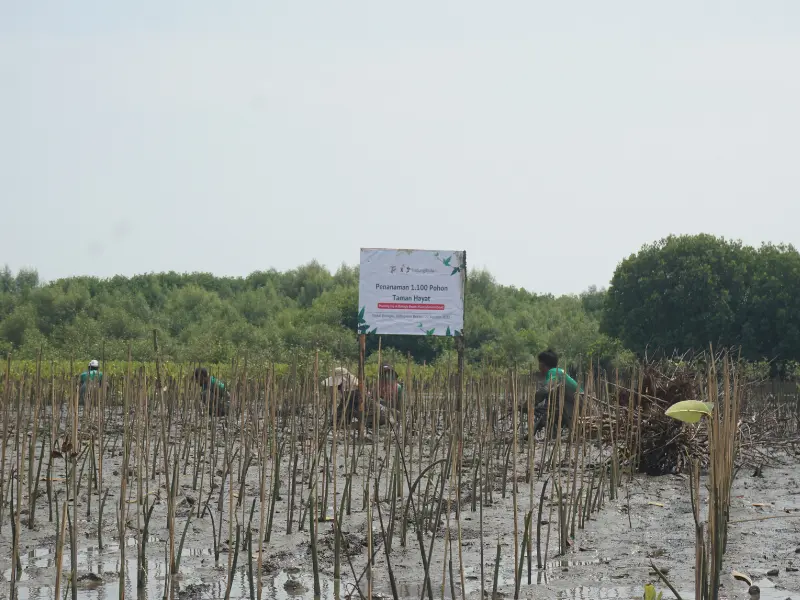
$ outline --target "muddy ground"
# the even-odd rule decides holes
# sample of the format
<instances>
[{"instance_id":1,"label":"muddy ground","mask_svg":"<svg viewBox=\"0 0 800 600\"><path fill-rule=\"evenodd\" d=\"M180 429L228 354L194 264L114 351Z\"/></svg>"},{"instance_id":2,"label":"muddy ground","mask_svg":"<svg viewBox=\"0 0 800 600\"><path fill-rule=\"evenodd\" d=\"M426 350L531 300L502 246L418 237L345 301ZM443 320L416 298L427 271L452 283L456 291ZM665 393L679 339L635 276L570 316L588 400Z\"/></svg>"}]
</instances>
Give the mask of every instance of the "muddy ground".
<instances>
[{"instance_id":1,"label":"muddy ground","mask_svg":"<svg viewBox=\"0 0 800 600\"><path fill-rule=\"evenodd\" d=\"M557 557L557 534L552 531L547 567L539 572L534 561L530 586L524 573L521 598L567 599L641 598L644 584L653 581L668 599L673 597L650 570L651 557L665 571L686 600L693 597L694 530L687 479L682 474L658 477L636 476L622 485L619 499L609 502L577 535L572 548L565 556ZM726 574L735 568L757 579L763 600L792 598L800 600L800 467L794 456L775 454L760 476L754 476L752 468L742 469L735 480L728 550L725 562ZM84 600L118 598L120 557L115 511L119 501L121 456L117 449L105 455L104 486L110 489L103 527L105 548L97 550L97 494L92 495L93 517L86 519L86 485L78 498L79 522L78 576L93 573L103 581L80 581L78 597ZM264 598L314 598L308 532L286 535L288 459L283 460L280 501L277 506L272 540L266 547L262 577ZM176 589L183 600L225 598L229 554L224 550L215 565L211 518L194 519L187 531ZM55 578L56 526L48 520L48 502L44 494L37 502L37 521L32 531L23 525L20 535L23 568L17 599L53 598ZM483 578L486 589L491 592L497 540L502 548L498 587L503 597L513 597L514 526L510 476L505 499L501 497L502 476L495 472L493 503L484 507ZM466 502L460 515L466 598L481 598L481 550L479 514ZM164 587L164 559L167 541L166 506L163 496L154 508L147 547L148 585L139 598L161 598ZM400 598L421 598L424 573L414 532L409 531L407 548L395 540L390 557ZM366 522L360 487L353 494L352 513L342 524L355 570L360 575L366 564ZM322 598L334 598L332 523L319 523L319 543ZM0 537L0 598L10 597L12 531L6 506ZM136 591L136 556L135 503L131 503L126 541L126 595L133 597ZM208 479L202 497L192 488L190 475L182 477L176 530L182 532L188 514L207 493ZM439 529L431 569L434 597L442 597L444 528ZM249 598L245 551L240 553L231 598ZM377 556L375 595L392 598L383 550ZM725 575L722 586L725 598L750 598L747 585ZM259 467L255 463L248 472L245 506L259 494ZM342 595L357 598L349 563L343 559ZM530 505L528 484L519 483L519 528ZM444 598L462 597L457 549L454 553L456 590L444 585ZM524 482L526 453L519 452L516 470ZM373 528L375 540L380 540L380 528L376 513ZM466 470L463 493L468 496L470 475ZM227 538L228 516L226 499L223 526ZM535 483L535 504L543 484ZM260 506L257 502L254 523L257 529ZM339 495L344 488L343 477L337 483ZM64 570L69 570L69 552L64 559ZM382 505L383 516L387 519L388 505ZM366 579L361 580L362 591L366 594ZM553 518L545 507L544 519ZM455 511L450 518L455 532Z\"/></svg>"}]
</instances>

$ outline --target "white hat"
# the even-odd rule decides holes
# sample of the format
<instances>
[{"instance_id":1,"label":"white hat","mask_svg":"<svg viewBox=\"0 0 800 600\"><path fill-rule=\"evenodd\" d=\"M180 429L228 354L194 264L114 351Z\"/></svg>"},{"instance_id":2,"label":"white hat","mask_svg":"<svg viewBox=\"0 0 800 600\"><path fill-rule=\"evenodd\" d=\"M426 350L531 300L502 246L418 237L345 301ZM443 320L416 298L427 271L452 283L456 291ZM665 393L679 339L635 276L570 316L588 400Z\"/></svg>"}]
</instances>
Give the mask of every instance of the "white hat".
<instances>
[{"instance_id":1,"label":"white hat","mask_svg":"<svg viewBox=\"0 0 800 600\"><path fill-rule=\"evenodd\" d=\"M96 360L91 360L89 364L89 368L99 368L99 362Z\"/></svg>"},{"instance_id":2,"label":"white hat","mask_svg":"<svg viewBox=\"0 0 800 600\"><path fill-rule=\"evenodd\" d=\"M350 388L354 389L358 387L358 379L344 367L337 367L334 371L334 375L326 379L321 383L326 387L337 387L341 384L343 388Z\"/></svg>"}]
</instances>

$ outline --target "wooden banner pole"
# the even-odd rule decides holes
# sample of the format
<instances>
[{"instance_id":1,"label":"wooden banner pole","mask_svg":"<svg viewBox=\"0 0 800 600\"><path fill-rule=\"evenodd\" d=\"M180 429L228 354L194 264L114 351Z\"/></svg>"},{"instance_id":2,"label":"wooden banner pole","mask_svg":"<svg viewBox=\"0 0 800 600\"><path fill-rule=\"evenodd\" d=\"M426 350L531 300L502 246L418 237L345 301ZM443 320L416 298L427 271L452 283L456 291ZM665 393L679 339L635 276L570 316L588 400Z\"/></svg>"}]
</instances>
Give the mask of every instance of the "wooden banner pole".
<instances>
[{"instance_id":1,"label":"wooden banner pole","mask_svg":"<svg viewBox=\"0 0 800 600\"><path fill-rule=\"evenodd\" d=\"M358 412L360 437L363 438L365 431L365 401L366 397L365 378L365 362L366 340L366 334L359 334L359 357L358 374L359 396L359 407Z\"/></svg>"}]
</instances>

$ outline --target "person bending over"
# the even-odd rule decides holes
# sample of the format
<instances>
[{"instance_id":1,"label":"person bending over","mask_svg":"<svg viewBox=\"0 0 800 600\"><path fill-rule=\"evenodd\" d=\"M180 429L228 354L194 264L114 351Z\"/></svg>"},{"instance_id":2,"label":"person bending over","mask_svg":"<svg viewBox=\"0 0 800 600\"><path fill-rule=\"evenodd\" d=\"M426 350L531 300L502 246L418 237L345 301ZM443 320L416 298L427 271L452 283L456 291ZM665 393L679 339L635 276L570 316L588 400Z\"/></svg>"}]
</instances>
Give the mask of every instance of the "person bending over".
<instances>
[{"instance_id":1,"label":"person bending over","mask_svg":"<svg viewBox=\"0 0 800 600\"><path fill-rule=\"evenodd\" d=\"M384 406L400 412L402 409L404 390L403 384L399 382L397 373L391 365L386 364L381 367L379 386L379 402Z\"/></svg>"},{"instance_id":2,"label":"person bending over","mask_svg":"<svg viewBox=\"0 0 800 600\"><path fill-rule=\"evenodd\" d=\"M339 426L348 426L354 418L360 418L361 402L361 397L359 389L342 382L337 387L337 393L339 397L336 418Z\"/></svg>"},{"instance_id":3,"label":"person bending over","mask_svg":"<svg viewBox=\"0 0 800 600\"><path fill-rule=\"evenodd\" d=\"M216 416L226 416L228 407L228 393L226 389L225 384L209 374L207 368L195 368L194 379L200 385L201 398L201 402L206 405L209 414L213 416L216 408Z\"/></svg>"},{"instance_id":4,"label":"person bending over","mask_svg":"<svg viewBox=\"0 0 800 600\"><path fill-rule=\"evenodd\" d=\"M563 387L564 401L561 428L571 428L576 399L581 391L577 382L558 366L559 357L555 351L548 349L538 354L540 381L535 392L534 407L534 435L546 426L551 398L553 400L554 411L551 417L553 421L552 430L555 434L556 428L555 424L558 419L559 405Z\"/></svg>"}]
</instances>

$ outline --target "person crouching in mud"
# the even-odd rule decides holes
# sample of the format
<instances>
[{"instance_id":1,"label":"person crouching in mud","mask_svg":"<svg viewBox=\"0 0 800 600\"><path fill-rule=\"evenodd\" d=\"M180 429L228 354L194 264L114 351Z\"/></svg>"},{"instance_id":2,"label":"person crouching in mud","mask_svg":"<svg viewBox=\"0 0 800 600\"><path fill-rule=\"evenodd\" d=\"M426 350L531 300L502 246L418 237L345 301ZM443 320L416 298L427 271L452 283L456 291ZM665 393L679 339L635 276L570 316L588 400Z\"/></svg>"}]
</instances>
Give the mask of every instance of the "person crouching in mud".
<instances>
[{"instance_id":1,"label":"person crouching in mud","mask_svg":"<svg viewBox=\"0 0 800 600\"><path fill-rule=\"evenodd\" d=\"M341 381L337 387L337 392L339 399L336 418L339 426L346 426L350 424L354 418L358 418L360 414L361 402L361 397L360 392L357 387L351 386L349 382Z\"/></svg>"},{"instance_id":2,"label":"person crouching in mud","mask_svg":"<svg viewBox=\"0 0 800 600\"><path fill-rule=\"evenodd\" d=\"M216 416L226 416L228 407L228 394L224 383L212 376L210 377L206 368L195 368L194 379L200 385L201 401L207 408L209 415L214 416L216 407Z\"/></svg>"},{"instance_id":3,"label":"person crouching in mud","mask_svg":"<svg viewBox=\"0 0 800 600\"><path fill-rule=\"evenodd\" d=\"M555 351L548 349L538 355L540 379L535 395L533 436L544 428L547 422L550 400L554 401L553 408L551 432L556 434L561 394L564 394L563 412L561 418L561 428L571 429L576 400L579 396L580 390L577 382L562 369L558 368L558 362L559 358Z\"/></svg>"},{"instance_id":4,"label":"person crouching in mud","mask_svg":"<svg viewBox=\"0 0 800 600\"><path fill-rule=\"evenodd\" d=\"M399 412L402 408L404 387L398 380L398 375L391 365L386 364L381 367L379 386L379 401L382 406Z\"/></svg>"}]
</instances>

